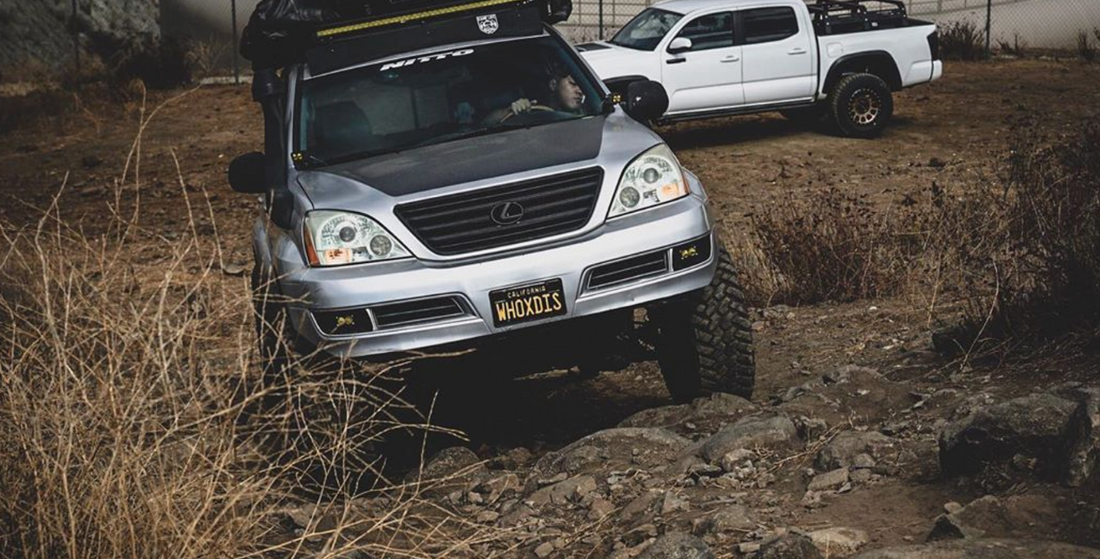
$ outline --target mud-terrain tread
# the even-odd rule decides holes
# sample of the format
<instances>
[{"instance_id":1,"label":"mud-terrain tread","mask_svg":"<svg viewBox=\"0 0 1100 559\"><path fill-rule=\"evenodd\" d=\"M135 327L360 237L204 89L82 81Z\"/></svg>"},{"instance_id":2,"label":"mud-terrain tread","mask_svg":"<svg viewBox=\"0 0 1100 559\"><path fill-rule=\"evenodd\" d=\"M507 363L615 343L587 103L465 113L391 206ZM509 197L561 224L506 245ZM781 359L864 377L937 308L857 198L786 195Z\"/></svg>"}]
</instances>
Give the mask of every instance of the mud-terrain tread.
<instances>
[{"instance_id":1,"label":"mud-terrain tread","mask_svg":"<svg viewBox=\"0 0 1100 559\"><path fill-rule=\"evenodd\" d=\"M743 295L731 257L720 245L717 249L718 264L714 279L709 285L684 302L689 315L677 318L677 309L669 309L662 317L663 338L671 344L658 348L659 359L667 387L675 400L683 401L716 392L725 392L751 399L755 380L755 364L752 340L752 329ZM688 328L683 332L675 332L678 326Z\"/></svg>"},{"instance_id":2,"label":"mud-terrain tread","mask_svg":"<svg viewBox=\"0 0 1100 559\"><path fill-rule=\"evenodd\" d=\"M894 110L892 91L885 81L873 74L865 73L857 73L844 76L835 85L830 92L827 100L829 118L836 130L843 136L856 138L871 139L880 135L887 126L892 118ZM851 93L863 87L877 89L881 95L884 106L884 116L879 117L873 127L863 127L852 122L848 116L846 108Z\"/></svg>"}]
</instances>

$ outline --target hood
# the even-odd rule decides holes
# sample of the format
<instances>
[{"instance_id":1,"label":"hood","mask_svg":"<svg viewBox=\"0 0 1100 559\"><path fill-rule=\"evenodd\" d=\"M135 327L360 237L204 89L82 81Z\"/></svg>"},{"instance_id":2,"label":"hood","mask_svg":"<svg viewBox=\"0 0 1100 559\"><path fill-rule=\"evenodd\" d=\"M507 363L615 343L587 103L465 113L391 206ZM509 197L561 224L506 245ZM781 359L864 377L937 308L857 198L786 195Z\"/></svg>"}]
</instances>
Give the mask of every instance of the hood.
<instances>
[{"instance_id":1,"label":"hood","mask_svg":"<svg viewBox=\"0 0 1100 559\"><path fill-rule=\"evenodd\" d=\"M368 212L395 203L393 199L510 175L570 164L586 165L594 162L604 168L606 173L616 176L637 154L662 141L656 134L617 109L613 114L539 126L440 144L300 173L296 178L315 209L339 209Z\"/></svg>"},{"instance_id":2,"label":"hood","mask_svg":"<svg viewBox=\"0 0 1100 559\"><path fill-rule=\"evenodd\" d=\"M643 76L652 80L659 81L659 68L655 63L660 59L653 52L643 51L621 47L603 41L578 45L577 49L585 60L602 80L628 76Z\"/></svg>"}]
</instances>

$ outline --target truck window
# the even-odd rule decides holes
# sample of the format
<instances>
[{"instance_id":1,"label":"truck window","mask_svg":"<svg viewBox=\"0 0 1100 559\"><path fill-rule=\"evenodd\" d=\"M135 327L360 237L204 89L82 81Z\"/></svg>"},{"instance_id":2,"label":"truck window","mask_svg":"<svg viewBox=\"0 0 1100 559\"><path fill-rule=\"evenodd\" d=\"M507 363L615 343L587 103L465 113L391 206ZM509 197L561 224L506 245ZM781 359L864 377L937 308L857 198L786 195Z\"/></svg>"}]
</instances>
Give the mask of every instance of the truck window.
<instances>
[{"instance_id":1,"label":"truck window","mask_svg":"<svg viewBox=\"0 0 1100 559\"><path fill-rule=\"evenodd\" d=\"M685 25L677 36L687 38L692 41L692 51L698 51L719 48L730 47L734 46L733 23L733 14L729 12L718 13L705 15L697 18Z\"/></svg>"},{"instance_id":2,"label":"truck window","mask_svg":"<svg viewBox=\"0 0 1100 559\"><path fill-rule=\"evenodd\" d=\"M797 18L792 7L776 7L745 10L743 13L745 44L753 44L777 41L785 39L797 34L799 30Z\"/></svg>"},{"instance_id":3,"label":"truck window","mask_svg":"<svg viewBox=\"0 0 1100 559\"><path fill-rule=\"evenodd\" d=\"M304 80L299 87L294 149L313 165L332 164L382 153L411 149L470 136L597 115L602 113L602 100L595 82L560 42L548 37L475 46L394 60Z\"/></svg>"},{"instance_id":4,"label":"truck window","mask_svg":"<svg viewBox=\"0 0 1100 559\"><path fill-rule=\"evenodd\" d=\"M653 51L671 29L684 16L668 11L654 8L650 8L641 12L617 33L609 42L616 45L638 50Z\"/></svg>"}]
</instances>

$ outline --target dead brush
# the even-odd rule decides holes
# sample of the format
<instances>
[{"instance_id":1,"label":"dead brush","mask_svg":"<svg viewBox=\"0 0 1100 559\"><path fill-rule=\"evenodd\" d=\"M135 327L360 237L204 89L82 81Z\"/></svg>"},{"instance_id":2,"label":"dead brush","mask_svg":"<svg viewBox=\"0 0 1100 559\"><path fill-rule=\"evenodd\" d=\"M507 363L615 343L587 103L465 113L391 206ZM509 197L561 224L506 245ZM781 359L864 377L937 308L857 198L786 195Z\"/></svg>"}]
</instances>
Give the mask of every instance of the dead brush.
<instances>
[{"instance_id":1,"label":"dead brush","mask_svg":"<svg viewBox=\"0 0 1100 559\"><path fill-rule=\"evenodd\" d=\"M731 252L747 275L745 281L750 300L756 305L783 304L801 305L827 301L850 301L894 294L905 284L905 266L919 248L919 243L906 228L908 221L904 216L876 211L865 199L848 195L837 189L828 189L816 193L808 199L790 198L756 211L751 218L751 234L732 243Z\"/></svg>"},{"instance_id":2,"label":"dead brush","mask_svg":"<svg viewBox=\"0 0 1100 559\"><path fill-rule=\"evenodd\" d=\"M318 370L297 360L281 383L263 382L253 358L255 316L243 281L226 279L219 270L222 251L216 239L197 235L193 212L214 212L190 201L182 188L193 234L173 243L143 225L139 199L141 183L125 177L115 183L115 197L103 213L107 228L91 237L61 218L57 199L34 226L0 225L0 501L0 556L16 558L112 559L117 558L338 557L357 551L373 556L412 558L501 555L533 537L479 524L423 497L440 479L394 485L386 483L375 445L393 429L430 429L399 413L402 397L387 381L387 369L370 370L341 364ZM297 531L286 528L288 510L306 510L305 523ZM140 132L133 159L140 159Z\"/></svg>"},{"instance_id":3,"label":"dead brush","mask_svg":"<svg viewBox=\"0 0 1100 559\"><path fill-rule=\"evenodd\" d=\"M940 28L940 39L941 51L945 59L969 61L979 60L985 58L985 33L976 23L969 21L956 21Z\"/></svg>"}]
</instances>

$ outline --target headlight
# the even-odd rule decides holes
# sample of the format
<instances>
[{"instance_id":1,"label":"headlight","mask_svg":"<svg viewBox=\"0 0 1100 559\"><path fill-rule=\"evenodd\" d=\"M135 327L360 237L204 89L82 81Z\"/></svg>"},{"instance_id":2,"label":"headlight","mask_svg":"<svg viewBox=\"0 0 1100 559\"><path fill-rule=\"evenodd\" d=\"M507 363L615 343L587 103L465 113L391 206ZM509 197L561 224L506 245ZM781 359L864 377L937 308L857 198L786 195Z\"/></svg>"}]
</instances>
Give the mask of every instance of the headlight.
<instances>
[{"instance_id":1,"label":"headlight","mask_svg":"<svg viewBox=\"0 0 1100 559\"><path fill-rule=\"evenodd\" d=\"M617 188L608 217L614 217L654 206L686 196L689 192L683 172L675 156L666 145L662 144L647 151L630 163L624 172Z\"/></svg>"},{"instance_id":2,"label":"headlight","mask_svg":"<svg viewBox=\"0 0 1100 559\"><path fill-rule=\"evenodd\" d=\"M406 248L373 219L362 215L344 212L330 211L312 211L306 215L304 236L307 255L312 266L333 266L408 257L410 254Z\"/></svg>"}]
</instances>

